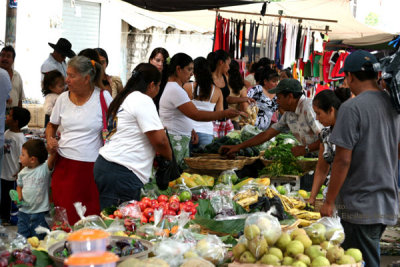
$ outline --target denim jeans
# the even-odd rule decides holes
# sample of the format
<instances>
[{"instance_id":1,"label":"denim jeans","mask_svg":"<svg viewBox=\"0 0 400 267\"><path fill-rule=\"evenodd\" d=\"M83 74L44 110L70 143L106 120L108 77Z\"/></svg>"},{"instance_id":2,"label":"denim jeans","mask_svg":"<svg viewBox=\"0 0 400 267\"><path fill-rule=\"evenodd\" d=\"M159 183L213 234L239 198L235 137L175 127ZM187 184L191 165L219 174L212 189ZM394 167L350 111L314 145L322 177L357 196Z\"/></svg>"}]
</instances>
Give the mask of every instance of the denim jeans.
<instances>
[{"instance_id":1,"label":"denim jeans","mask_svg":"<svg viewBox=\"0 0 400 267\"><path fill-rule=\"evenodd\" d=\"M345 234L345 239L342 246L345 250L351 248L358 248L362 253L363 259L365 262L365 266L370 267L376 267L380 266L380 239L382 235L386 228L386 225L381 224L363 225L350 223L342 220L341 222L343 226Z\"/></svg>"},{"instance_id":2,"label":"denim jeans","mask_svg":"<svg viewBox=\"0 0 400 267\"><path fill-rule=\"evenodd\" d=\"M211 134L202 133L198 132L197 134L199 139L199 143L197 144L201 147L204 147L209 144L212 143L213 139L213 135Z\"/></svg>"},{"instance_id":3,"label":"denim jeans","mask_svg":"<svg viewBox=\"0 0 400 267\"><path fill-rule=\"evenodd\" d=\"M121 203L132 200L140 200L141 189L144 186L140 179L132 171L125 167L116 163L107 161L99 154L94 166L94 174L95 182L99 191L100 205L101 210L113 206L119 206Z\"/></svg>"},{"instance_id":4,"label":"denim jeans","mask_svg":"<svg viewBox=\"0 0 400 267\"><path fill-rule=\"evenodd\" d=\"M39 227L37 226L42 226L48 228L49 228L47 223L45 220L45 215L49 212L44 212L29 214L19 211L18 214L18 224L17 222L18 229L18 233L27 238L34 236L38 236L40 240L44 238L47 234L36 235L35 228Z\"/></svg>"}]
</instances>

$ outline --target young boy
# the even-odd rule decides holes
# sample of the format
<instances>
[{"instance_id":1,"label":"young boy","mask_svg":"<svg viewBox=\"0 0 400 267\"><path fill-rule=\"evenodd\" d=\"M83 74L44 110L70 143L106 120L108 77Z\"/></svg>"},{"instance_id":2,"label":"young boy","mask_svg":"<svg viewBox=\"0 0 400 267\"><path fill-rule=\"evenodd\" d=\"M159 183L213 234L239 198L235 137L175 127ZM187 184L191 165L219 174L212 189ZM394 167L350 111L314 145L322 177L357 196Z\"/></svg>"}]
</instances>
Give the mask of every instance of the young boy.
<instances>
[{"instance_id":1,"label":"young boy","mask_svg":"<svg viewBox=\"0 0 400 267\"><path fill-rule=\"evenodd\" d=\"M20 159L21 165L24 167L18 175L17 184L18 199L26 202L20 207L18 215L18 233L27 238L36 235L35 230L36 227L41 226L48 227L44 217L49 210L49 191L51 174L55 165L56 155L56 151L49 151L50 155L48 158L48 152L43 141L36 139L34 140L30 140L23 144Z\"/></svg>"},{"instance_id":2,"label":"young boy","mask_svg":"<svg viewBox=\"0 0 400 267\"><path fill-rule=\"evenodd\" d=\"M9 190L15 189L16 183L15 183L17 175L20 170L19 156L21 153L22 146L26 141L25 135L21 132L21 128L27 125L30 120L30 113L27 109L18 107L13 107L10 112L6 117L5 123L9 129L4 134L4 154L1 169L1 219L3 224L8 224L10 220L11 200L9 196Z\"/></svg>"}]
</instances>

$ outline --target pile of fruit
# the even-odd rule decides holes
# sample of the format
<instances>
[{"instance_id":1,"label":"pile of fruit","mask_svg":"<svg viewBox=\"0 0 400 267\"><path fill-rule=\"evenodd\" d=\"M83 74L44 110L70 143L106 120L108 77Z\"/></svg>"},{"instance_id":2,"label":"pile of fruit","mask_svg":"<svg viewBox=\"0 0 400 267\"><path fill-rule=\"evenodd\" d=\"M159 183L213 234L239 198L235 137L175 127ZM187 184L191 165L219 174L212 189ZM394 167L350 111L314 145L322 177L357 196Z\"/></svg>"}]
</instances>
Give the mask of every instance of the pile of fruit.
<instances>
[{"instance_id":1,"label":"pile of fruit","mask_svg":"<svg viewBox=\"0 0 400 267\"><path fill-rule=\"evenodd\" d=\"M324 224L320 223L316 223L304 229L297 228L291 232L283 232L275 242L266 236L260 228L263 222L250 225L247 225L244 230L244 237L233 249L234 259L242 263L258 263L276 266L284 265L305 267L310 266L316 267L319 266L329 266L333 264L339 264L337 265L360 263L362 260L362 255L360 251L352 248L345 251L340 246L344 239L344 234L341 229L333 229L327 230Z\"/></svg>"},{"instance_id":2,"label":"pile of fruit","mask_svg":"<svg viewBox=\"0 0 400 267\"><path fill-rule=\"evenodd\" d=\"M199 186L204 186L213 187L214 185L214 177L206 175L194 174L190 174L185 172L184 171L179 178L171 182L170 182L169 186L172 187L176 185L177 184L185 184L187 187L192 188Z\"/></svg>"},{"instance_id":3,"label":"pile of fruit","mask_svg":"<svg viewBox=\"0 0 400 267\"><path fill-rule=\"evenodd\" d=\"M31 266L35 266L34 265L36 261L36 256L32 254L32 252L29 248L26 248L22 249L18 249L14 250L10 253L9 251L2 251L0 254L0 267L4 267L17 265L21 264L22 265Z\"/></svg>"}]
</instances>

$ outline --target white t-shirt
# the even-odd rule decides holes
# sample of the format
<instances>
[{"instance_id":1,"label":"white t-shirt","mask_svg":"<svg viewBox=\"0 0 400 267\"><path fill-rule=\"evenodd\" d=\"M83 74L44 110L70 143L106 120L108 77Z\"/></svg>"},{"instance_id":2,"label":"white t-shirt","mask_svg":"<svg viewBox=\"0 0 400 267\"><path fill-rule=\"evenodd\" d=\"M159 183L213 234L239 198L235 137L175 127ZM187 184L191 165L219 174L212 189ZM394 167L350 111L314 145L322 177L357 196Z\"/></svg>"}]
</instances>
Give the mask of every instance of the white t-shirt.
<instances>
[{"instance_id":1,"label":"white t-shirt","mask_svg":"<svg viewBox=\"0 0 400 267\"><path fill-rule=\"evenodd\" d=\"M23 200L26 204L21 206L19 209L20 211L25 213L32 214L41 212L45 212L49 210L49 196L50 180L52 171L49 170L47 160L42 164L34 168L30 168L26 167L22 169L18 175L17 185L22 188L22 194Z\"/></svg>"},{"instance_id":2,"label":"white t-shirt","mask_svg":"<svg viewBox=\"0 0 400 267\"><path fill-rule=\"evenodd\" d=\"M13 107L18 106L18 103L21 99L21 101L26 98L25 97L23 87L23 83L20 75L17 71L13 70L12 85L12 89L9 94L11 99L12 99L12 103L9 105L6 106L9 107Z\"/></svg>"},{"instance_id":3,"label":"white t-shirt","mask_svg":"<svg viewBox=\"0 0 400 267\"><path fill-rule=\"evenodd\" d=\"M59 94L54 93L50 93L45 96L45 99L43 107L44 111L46 115L51 115L53 108L59 95Z\"/></svg>"},{"instance_id":4,"label":"white t-shirt","mask_svg":"<svg viewBox=\"0 0 400 267\"><path fill-rule=\"evenodd\" d=\"M191 136L191 132L193 128L191 119L184 115L178 108L180 106L186 103L191 101L186 91L180 86L175 82L168 82L165 87L164 91L160 99L160 106L159 111L161 120L163 124L168 130L170 134L180 135Z\"/></svg>"},{"instance_id":5,"label":"white t-shirt","mask_svg":"<svg viewBox=\"0 0 400 267\"><path fill-rule=\"evenodd\" d=\"M86 162L95 162L98 156L98 151L103 144L102 135L103 124L102 113L100 102L100 89L96 87L89 100L83 106L78 106L71 102L69 96L69 92L64 92L58 97L50 118L51 123L59 126L61 137L59 141L59 146L58 153L63 157L74 160ZM108 92L104 90L104 95L107 106L111 103L112 98Z\"/></svg>"},{"instance_id":6,"label":"white t-shirt","mask_svg":"<svg viewBox=\"0 0 400 267\"><path fill-rule=\"evenodd\" d=\"M144 184L148 183L155 154L155 151L145 133L150 131L161 130L163 126L157 113L153 100L148 96L140 92L136 91L128 95L120 107L117 114L117 126L115 132L100 150L100 155L104 157L107 161L113 162L124 166L133 172Z\"/></svg>"},{"instance_id":7,"label":"white t-shirt","mask_svg":"<svg viewBox=\"0 0 400 267\"><path fill-rule=\"evenodd\" d=\"M19 159L22 149L22 145L26 142L26 138L22 132L13 132L7 129L4 135L4 153L1 171L1 178L10 181L14 181L16 180L14 176L18 173L20 168Z\"/></svg>"}]
</instances>

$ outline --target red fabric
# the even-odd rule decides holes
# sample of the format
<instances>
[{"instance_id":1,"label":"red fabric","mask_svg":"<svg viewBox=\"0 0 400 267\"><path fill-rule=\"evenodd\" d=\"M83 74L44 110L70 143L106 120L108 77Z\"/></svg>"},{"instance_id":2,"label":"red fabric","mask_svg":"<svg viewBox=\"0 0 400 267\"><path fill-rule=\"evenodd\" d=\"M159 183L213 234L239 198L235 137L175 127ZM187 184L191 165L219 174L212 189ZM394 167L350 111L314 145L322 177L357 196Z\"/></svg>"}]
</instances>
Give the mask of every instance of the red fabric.
<instances>
[{"instance_id":1,"label":"red fabric","mask_svg":"<svg viewBox=\"0 0 400 267\"><path fill-rule=\"evenodd\" d=\"M323 56L323 72L324 82L327 83L329 82L329 74L330 66L329 61L331 56L333 52L334 51L326 51Z\"/></svg>"},{"instance_id":2,"label":"red fabric","mask_svg":"<svg viewBox=\"0 0 400 267\"><path fill-rule=\"evenodd\" d=\"M316 88L316 92L315 95L316 95L322 91L325 90L330 90L329 86L327 85L323 85L317 84Z\"/></svg>"},{"instance_id":3,"label":"red fabric","mask_svg":"<svg viewBox=\"0 0 400 267\"><path fill-rule=\"evenodd\" d=\"M332 71L331 77L334 78L341 77L345 77L345 73L344 72L340 74L339 72L342 67L344 66L344 62L346 58L349 54L350 53L344 52L340 54L338 59Z\"/></svg>"},{"instance_id":4,"label":"red fabric","mask_svg":"<svg viewBox=\"0 0 400 267\"><path fill-rule=\"evenodd\" d=\"M94 162L84 162L72 160L59 156L52 177L51 185L52 191L52 196L55 206L59 206L64 207L67 211L68 219L70 224L74 224L80 219L73 205L76 202L81 202L87 209L85 216L92 215L99 215L100 211L99 196L98 190L94 180L93 170Z\"/></svg>"},{"instance_id":5,"label":"red fabric","mask_svg":"<svg viewBox=\"0 0 400 267\"><path fill-rule=\"evenodd\" d=\"M305 62L303 60L303 58L300 58L299 61L299 70L301 70L301 76L303 76L304 78L304 74Z\"/></svg>"},{"instance_id":6,"label":"red fabric","mask_svg":"<svg viewBox=\"0 0 400 267\"><path fill-rule=\"evenodd\" d=\"M229 46L230 28L230 20L228 19L224 19L223 24L223 47L222 49L229 53Z\"/></svg>"},{"instance_id":7,"label":"red fabric","mask_svg":"<svg viewBox=\"0 0 400 267\"><path fill-rule=\"evenodd\" d=\"M218 138L221 137L225 136L230 132L234 130L234 126L231 120L229 119L225 121L213 121L214 131L214 137Z\"/></svg>"},{"instance_id":8,"label":"red fabric","mask_svg":"<svg viewBox=\"0 0 400 267\"><path fill-rule=\"evenodd\" d=\"M213 50L214 52L218 50L223 48L223 19L220 19L217 15L216 21L215 38L214 44L214 48Z\"/></svg>"}]
</instances>

